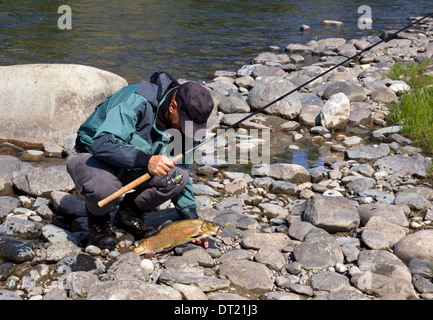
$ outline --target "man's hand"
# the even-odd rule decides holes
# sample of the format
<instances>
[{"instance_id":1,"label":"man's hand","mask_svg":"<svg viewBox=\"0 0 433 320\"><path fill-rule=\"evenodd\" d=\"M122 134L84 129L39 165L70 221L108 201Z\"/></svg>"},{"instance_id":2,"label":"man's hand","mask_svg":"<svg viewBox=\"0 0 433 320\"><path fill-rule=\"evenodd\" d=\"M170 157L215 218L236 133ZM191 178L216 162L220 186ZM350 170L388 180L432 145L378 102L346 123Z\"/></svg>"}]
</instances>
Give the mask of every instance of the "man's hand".
<instances>
[{"instance_id":1,"label":"man's hand","mask_svg":"<svg viewBox=\"0 0 433 320\"><path fill-rule=\"evenodd\" d=\"M175 163L167 157L162 155L155 155L150 158L148 165L148 170L150 174L158 176L162 176L167 174L171 169L175 167Z\"/></svg>"},{"instance_id":2,"label":"man's hand","mask_svg":"<svg viewBox=\"0 0 433 320\"><path fill-rule=\"evenodd\" d=\"M196 239L191 242L197 245L203 245L204 248L208 248L209 247L209 243L207 238L203 238L205 239Z\"/></svg>"}]
</instances>

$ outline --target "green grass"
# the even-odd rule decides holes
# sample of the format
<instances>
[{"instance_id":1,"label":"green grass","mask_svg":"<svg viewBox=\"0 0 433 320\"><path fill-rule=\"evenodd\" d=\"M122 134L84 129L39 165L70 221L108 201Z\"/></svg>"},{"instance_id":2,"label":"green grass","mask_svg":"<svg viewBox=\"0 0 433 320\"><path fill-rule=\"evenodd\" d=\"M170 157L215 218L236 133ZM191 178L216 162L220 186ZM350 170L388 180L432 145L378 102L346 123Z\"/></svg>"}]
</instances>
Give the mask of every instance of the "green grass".
<instances>
[{"instance_id":1,"label":"green grass","mask_svg":"<svg viewBox=\"0 0 433 320\"><path fill-rule=\"evenodd\" d=\"M408 83L411 88L411 90L402 94L398 103L391 106L387 121L396 125L403 125L402 134L414 141L415 145L422 148L425 153L433 154L433 77L425 74L428 67L429 71L433 64L430 60L422 63L396 63L388 75L389 79L402 80Z\"/></svg>"}]
</instances>

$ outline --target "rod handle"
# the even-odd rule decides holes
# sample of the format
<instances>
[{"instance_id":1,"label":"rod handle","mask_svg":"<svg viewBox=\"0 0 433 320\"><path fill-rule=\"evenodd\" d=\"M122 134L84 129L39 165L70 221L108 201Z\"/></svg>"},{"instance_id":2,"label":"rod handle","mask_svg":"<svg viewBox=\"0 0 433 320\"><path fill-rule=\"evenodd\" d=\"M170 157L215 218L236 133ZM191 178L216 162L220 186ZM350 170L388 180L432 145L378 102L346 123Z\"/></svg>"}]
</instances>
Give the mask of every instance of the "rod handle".
<instances>
[{"instance_id":1,"label":"rod handle","mask_svg":"<svg viewBox=\"0 0 433 320\"><path fill-rule=\"evenodd\" d=\"M98 207L103 207L107 204L126 193L127 192L150 179L150 177L149 173L147 173L134 180L109 196L98 202ZM183 158L183 154L180 154L171 159L173 162L177 162Z\"/></svg>"}]
</instances>

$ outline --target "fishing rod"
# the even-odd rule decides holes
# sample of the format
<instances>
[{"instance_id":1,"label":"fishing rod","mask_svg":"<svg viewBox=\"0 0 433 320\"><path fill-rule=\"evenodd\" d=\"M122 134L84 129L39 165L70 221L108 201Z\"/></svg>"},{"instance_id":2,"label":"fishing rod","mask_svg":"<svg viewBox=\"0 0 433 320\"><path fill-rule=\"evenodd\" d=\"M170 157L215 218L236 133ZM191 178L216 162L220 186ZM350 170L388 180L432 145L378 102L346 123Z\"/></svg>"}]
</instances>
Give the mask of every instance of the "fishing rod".
<instances>
[{"instance_id":1,"label":"fishing rod","mask_svg":"<svg viewBox=\"0 0 433 320\"><path fill-rule=\"evenodd\" d=\"M297 91L321 77L352 60L382 43L390 40L400 33L428 18L433 16L433 11L419 19L418 19L377 42L373 44L329 69L318 75L312 78L283 95L272 101L229 126L218 132L212 136L207 138L196 146L182 153L177 155L171 159L174 163L182 159L188 154L207 143L214 140L219 136L231 129L236 127L243 122L266 109L272 105L282 100L293 93ZM134 188L143 183L151 178L150 174L147 173L128 184L106 198L98 202L98 206L102 207Z\"/></svg>"}]
</instances>

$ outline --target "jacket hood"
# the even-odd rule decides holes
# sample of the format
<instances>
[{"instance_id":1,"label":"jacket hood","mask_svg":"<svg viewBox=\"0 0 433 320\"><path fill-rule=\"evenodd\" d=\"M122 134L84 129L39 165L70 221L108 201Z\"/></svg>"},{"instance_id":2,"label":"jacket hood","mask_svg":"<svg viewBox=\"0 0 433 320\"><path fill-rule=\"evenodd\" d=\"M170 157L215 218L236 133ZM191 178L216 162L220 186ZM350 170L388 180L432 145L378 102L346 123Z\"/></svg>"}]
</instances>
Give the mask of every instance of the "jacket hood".
<instances>
[{"instance_id":1,"label":"jacket hood","mask_svg":"<svg viewBox=\"0 0 433 320\"><path fill-rule=\"evenodd\" d=\"M149 82L145 80L141 82L136 90L136 92L146 98L146 99L154 108L158 108L162 100L168 92L170 90L174 88L179 86L178 81L170 74L166 72L157 72L152 75Z\"/></svg>"}]
</instances>

